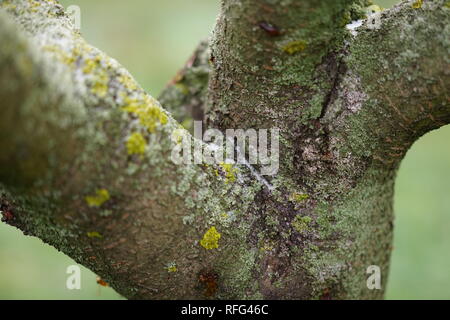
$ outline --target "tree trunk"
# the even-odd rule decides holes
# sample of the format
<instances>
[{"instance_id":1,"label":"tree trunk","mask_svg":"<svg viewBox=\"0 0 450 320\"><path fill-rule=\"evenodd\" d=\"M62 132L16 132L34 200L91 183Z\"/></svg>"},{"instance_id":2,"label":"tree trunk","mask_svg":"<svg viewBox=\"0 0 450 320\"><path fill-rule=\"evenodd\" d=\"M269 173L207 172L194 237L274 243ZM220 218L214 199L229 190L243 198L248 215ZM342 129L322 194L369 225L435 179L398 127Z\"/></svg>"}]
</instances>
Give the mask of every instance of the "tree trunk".
<instances>
[{"instance_id":1,"label":"tree trunk","mask_svg":"<svg viewBox=\"0 0 450 320\"><path fill-rule=\"evenodd\" d=\"M210 42L202 42L190 60L161 95L159 102L145 93L123 67L97 49L87 44L73 27L62 7L54 0L13 1L0 1L0 97L2 113L0 120L0 209L3 221L45 241L97 273L124 297L135 299L362 299L383 297L392 246L394 178L401 159L419 136L450 122L449 88L450 9L447 1L408 1L365 18L365 0L271 0L223 0L220 15ZM230 129L280 129L279 173L263 177L249 164L175 164L170 157L180 138L191 138L179 124L201 119L207 128ZM381 267L381 290L368 289L366 268L374 265ZM210 148L206 143L195 141L198 148Z\"/></svg>"}]
</instances>

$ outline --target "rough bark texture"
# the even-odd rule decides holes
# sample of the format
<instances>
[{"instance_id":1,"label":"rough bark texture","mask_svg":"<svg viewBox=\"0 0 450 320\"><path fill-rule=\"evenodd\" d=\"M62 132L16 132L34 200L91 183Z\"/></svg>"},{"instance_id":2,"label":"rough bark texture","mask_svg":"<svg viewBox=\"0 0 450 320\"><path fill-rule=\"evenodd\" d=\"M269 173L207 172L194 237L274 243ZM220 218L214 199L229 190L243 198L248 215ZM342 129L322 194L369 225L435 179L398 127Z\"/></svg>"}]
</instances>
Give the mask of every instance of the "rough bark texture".
<instances>
[{"instance_id":1,"label":"rough bark texture","mask_svg":"<svg viewBox=\"0 0 450 320\"><path fill-rule=\"evenodd\" d=\"M160 103L145 93L118 63L88 44L73 29L62 7L55 1L17 1L0 1L0 97L2 112L0 119L0 203L3 221L45 241L94 271L125 297L137 299L229 298L317 299L382 298L383 290L368 290L366 268L371 265L381 266L384 290L387 278L393 227L392 199L395 174L401 160L417 137L450 122L449 88L450 8L446 1L406 1L389 10L376 14L381 24L375 28L364 20L361 27L349 31L349 22L364 18L365 1L225 0L211 41L203 43L161 96ZM176 165L169 158L180 135L189 136L179 123L187 126L192 119L202 119L207 126L224 130L230 128L277 128L281 129L280 172L264 181L248 166ZM207 250L198 243L212 226L221 234L218 248Z\"/></svg>"}]
</instances>

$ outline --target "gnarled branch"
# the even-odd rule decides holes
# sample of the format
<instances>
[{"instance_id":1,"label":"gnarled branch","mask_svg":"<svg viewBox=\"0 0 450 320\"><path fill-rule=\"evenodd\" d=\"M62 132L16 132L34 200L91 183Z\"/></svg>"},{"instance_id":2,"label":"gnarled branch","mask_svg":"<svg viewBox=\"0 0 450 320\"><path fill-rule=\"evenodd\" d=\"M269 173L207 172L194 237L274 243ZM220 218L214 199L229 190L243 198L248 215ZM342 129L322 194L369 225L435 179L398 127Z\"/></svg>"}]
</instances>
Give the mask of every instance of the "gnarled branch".
<instances>
[{"instance_id":1,"label":"gnarled branch","mask_svg":"<svg viewBox=\"0 0 450 320\"><path fill-rule=\"evenodd\" d=\"M203 43L188 64L160 97L173 117L148 95L118 63L89 45L71 27L62 7L52 0L1 2L0 18L0 100L3 106L0 121L0 202L4 221L48 242L99 274L124 296L131 298L203 298L205 293L217 298L380 298L384 291L371 291L366 288L366 267L376 264L387 275L393 226L392 199L396 168L410 145L421 135L450 122L448 65L450 8L442 1L404 2L369 19L365 18L366 1L271 1L241 0L225 1L209 47ZM176 164L169 159L181 136L190 137L175 119L182 121L191 117L223 130L231 128L281 129L280 172L264 181L248 166ZM380 25L369 25L372 18L379 18Z\"/></svg>"}]
</instances>

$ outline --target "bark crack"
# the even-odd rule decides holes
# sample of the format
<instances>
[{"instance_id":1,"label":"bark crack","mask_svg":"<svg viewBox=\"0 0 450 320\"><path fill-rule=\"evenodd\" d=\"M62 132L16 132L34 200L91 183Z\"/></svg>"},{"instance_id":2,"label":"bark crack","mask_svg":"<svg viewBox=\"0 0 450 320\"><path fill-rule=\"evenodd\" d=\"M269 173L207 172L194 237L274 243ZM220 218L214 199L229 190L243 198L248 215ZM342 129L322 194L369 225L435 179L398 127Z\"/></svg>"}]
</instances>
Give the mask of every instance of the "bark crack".
<instances>
[{"instance_id":1,"label":"bark crack","mask_svg":"<svg viewBox=\"0 0 450 320\"><path fill-rule=\"evenodd\" d=\"M337 94L338 88L341 82L342 78L345 74L346 66L342 58L336 57L339 54L335 53L331 53L331 61L326 68L329 69L328 73L332 79L332 85L329 91L323 104L322 110L319 119L322 119L326 114L330 106L334 101Z\"/></svg>"}]
</instances>

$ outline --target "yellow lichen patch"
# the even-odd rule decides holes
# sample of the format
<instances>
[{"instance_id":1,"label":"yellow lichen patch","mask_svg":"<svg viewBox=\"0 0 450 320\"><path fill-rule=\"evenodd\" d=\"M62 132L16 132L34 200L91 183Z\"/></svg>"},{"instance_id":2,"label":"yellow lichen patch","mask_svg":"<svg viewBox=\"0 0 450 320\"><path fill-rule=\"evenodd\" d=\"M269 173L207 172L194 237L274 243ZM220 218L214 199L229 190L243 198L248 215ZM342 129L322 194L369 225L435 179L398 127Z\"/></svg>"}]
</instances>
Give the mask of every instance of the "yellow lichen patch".
<instances>
[{"instance_id":1,"label":"yellow lichen patch","mask_svg":"<svg viewBox=\"0 0 450 320\"><path fill-rule=\"evenodd\" d=\"M129 91L134 91L138 89L138 87L136 83L130 76L126 75L123 75L118 78L120 83L122 83L126 89L131 90Z\"/></svg>"},{"instance_id":2,"label":"yellow lichen patch","mask_svg":"<svg viewBox=\"0 0 450 320\"><path fill-rule=\"evenodd\" d=\"M12 4L10 0L6 0L2 2L0 2L0 8L12 9L13 10L17 8L17 5L13 4Z\"/></svg>"},{"instance_id":3,"label":"yellow lichen patch","mask_svg":"<svg viewBox=\"0 0 450 320\"><path fill-rule=\"evenodd\" d=\"M74 58L74 60L76 60L75 57L77 58L82 56L83 53L90 53L92 50L92 48L85 44L76 44L74 48L72 50L72 55Z\"/></svg>"},{"instance_id":4,"label":"yellow lichen patch","mask_svg":"<svg viewBox=\"0 0 450 320\"><path fill-rule=\"evenodd\" d=\"M108 83L107 85L108 78L105 73L105 75L98 76L98 78L93 84L91 90L92 93L100 97L105 97L108 91Z\"/></svg>"},{"instance_id":5,"label":"yellow lichen patch","mask_svg":"<svg viewBox=\"0 0 450 320\"><path fill-rule=\"evenodd\" d=\"M235 182L236 180L236 175L238 171L238 169L234 167L233 166L232 164L224 163L220 163L220 167L222 168L225 173L225 178L226 178L225 182L226 184ZM219 173L217 169L216 171L216 175L219 176Z\"/></svg>"},{"instance_id":6,"label":"yellow lichen patch","mask_svg":"<svg viewBox=\"0 0 450 320\"><path fill-rule=\"evenodd\" d=\"M274 248L273 244L269 243L265 243L261 248L260 246L260 252L263 252L272 251Z\"/></svg>"},{"instance_id":7,"label":"yellow lichen patch","mask_svg":"<svg viewBox=\"0 0 450 320\"><path fill-rule=\"evenodd\" d=\"M419 0L415 1L412 5L412 8L417 9L421 8L423 3L423 0Z\"/></svg>"},{"instance_id":8,"label":"yellow lichen patch","mask_svg":"<svg viewBox=\"0 0 450 320\"><path fill-rule=\"evenodd\" d=\"M86 74L90 74L91 73L100 65L101 58L98 56L94 57L96 58L90 59L86 59L84 62L83 72Z\"/></svg>"},{"instance_id":9,"label":"yellow lichen patch","mask_svg":"<svg viewBox=\"0 0 450 320\"><path fill-rule=\"evenodd\" d=\"M92 58L86 56L83 61L84 65L82 69L83 73L92 77L91 92L96 95L102 98L106 96L108 92L110 79L106 70L102 66L101 62L102 60L101 56L98 55ZM72 55L74 59L78 56L81 56L81 52L80 48L74 48Z\"/></svg>"},{"instance_id":10,"label":"yellow lichen patch","mask_svg":"<svg viewBox=\"0 0 450 320\"><path fill-rule=\"evenodd\" d=\"M55 45L50 45L42 47L45 51L53 53L56 57L59 60L63 63L72 67L73 67L74 63L75 63L76 59L73 54L69 54L59 47Z\"/></svg>"},{"instance_id":11,"label":"yellow lichen patch","mask_svg":"<svg viewBox=\"0 0 450 320\"><path fill-rule=\"evenodd\" d=\"M92 196L86 196L85 199L86 203L91 207L99 207L109 200L110 199L110 195L107 189L99 189L96 191L96 195Z\"/></svg>"},{"instance_id":12,"label":"yellow lichen patch","mask_svg":"<svg viewBox=\"0 0 450 320\"><path fill-rule=\"evenodd\" d=\"M40 7L41 4L39 2L32 0L33 1L29 1L31 9L31 12L38 12L38 9L36 8Z\"/></svg>"},{"instance_id":13,"label":"yellow lichen patch","mask_svg":"<svg viewBox=\"0 0 450 320\"><path fill-rule=\"evenodd\" d=\"M305 41L301 40L298 40L287 43L282 49L285 52L291 55L305 50L307 46L307 44Z\"/></svg>"},{"instance_id":14,"label":"yellow lichen patch","mask_svg":"<svg viewBox=\"0 0 450 320\"><path fill-rule=\"evenodd\" d=\"M175 263L171 263L167 265L167 272L171 273L179 271L178 270L178 269Z\"/></svg>"},{"instance_id":15,"label":"yellow lichen patch","mask_svg":"<svg viewBox=\"0 0 450 320\"><path fill-rule=\"evenodd\" d=\"M444 5L444 7L449 8L450 10L450 1L447 1Z\"/></svg>"},{"instance_id":16,"label":"yellow lichen patch","mask_svg":"<svg viewBox=\"0 0 450 320\"><path fill-rule=\"evenodd\" d=\"M98 238L100 239L104 237L98 232L94 231L92 232L87 232L87 236L90 238Z\"/></svg>"},{"instance_id":17,"label":"yellow lichen patch","mask_svg":"<svg viewBox=\"0 0 450 320\"><path fill-rule=\"evenodd\" d=\"M125 88L131 91L134 91L138 89L136 82L129 76L127 75L122 75L118 77L118 81L123 84Z\"/></svg>"},{"instance_id":18,"label":"yellow lichen patch","mask_svg":"<svg viewBox=\"0 0 450 320\"><path fill-rule=\"evenodd\" d=\"M147 144L145 139L140 132L135 132L128 137L126 145L127 149L129 155L137 154L142 156L145 152Z\"/></svg>"},{"instance_id":19,"label":"yellow lichen patch","mask_svg":"<svg viewBox=\"0 0 450 320\"><path fill-rule=\"evenodd\" d=\"M106 96L108 88L107 85L101 82L95 82L93 86L92 87L92 93L97 95L100 97L102 97Z\"/></svg>"},{"instance_id":20,"label":"yellow lichen patch","mask_svg":"<svg viewBox=\"0 0 450 320\"><path fill-rule=\"evenodd\" d=\"M302 202L308 199L310 195L306 194L293 192L289 197L289 200L295 202Z\"/></svg>"},{"instance_id":21,"label":"yellow lichen patch","mask_svg":"<svg viewBox=\"0 0 450 320\"><path fill-rule=\"evenodd\" d=\"M141 124L151 133L155 132L156 128L158 124L164 125L168 123L168 118L162 109L153 102L150 98L146 97L145 101L141 102L136 99L125 98L125 105L122 109L127 112L136 115L139 119Z\"/></svg>"},{"instance_id":22,"label":"yellow lichen patch","mask_svg":"<svg viewBox=\"0 0 450 320\"><path fill-rule=\"evenodd\" d=\"M211 227L204 235L202 240L200 241L200 245L203 247L208 250L218 248L218 242L221 237L221 234L217 232L217 231L215 227Z\"/></svg>"}]
</instances>

